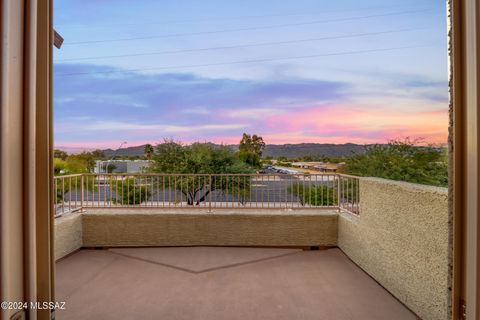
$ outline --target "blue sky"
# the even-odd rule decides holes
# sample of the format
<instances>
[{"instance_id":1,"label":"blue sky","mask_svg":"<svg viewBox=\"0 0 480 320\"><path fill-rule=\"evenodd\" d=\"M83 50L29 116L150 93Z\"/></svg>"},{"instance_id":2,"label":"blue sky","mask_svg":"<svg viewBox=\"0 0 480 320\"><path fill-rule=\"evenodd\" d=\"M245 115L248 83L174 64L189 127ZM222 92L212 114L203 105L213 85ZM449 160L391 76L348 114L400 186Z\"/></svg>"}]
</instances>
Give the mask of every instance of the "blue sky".
<instances>
[{"instance_id":1,"label":"blue sky","mask_svg":"<svg viewBox=\"0 0 480 320\"><path fill-rule=\"evenodd\" d=\"M363 143L384 142L389 139L407 137L421 137L430 142L446 143L448 118L447 83L447 56L445 2L436 0L394 1L245 0L241 1L212 0L194 1L61 0L55 2L55 27L65 39L64 46L54 56L54 82L55 145L72 150L81 149L115 147L125 140L130 145L159 142L168 137L185 142L203 141L237 143L243 132L256 133L263 136L267 143L296 143L303 142L336 143L352 142Z\"/></svg>"}]
</instances>

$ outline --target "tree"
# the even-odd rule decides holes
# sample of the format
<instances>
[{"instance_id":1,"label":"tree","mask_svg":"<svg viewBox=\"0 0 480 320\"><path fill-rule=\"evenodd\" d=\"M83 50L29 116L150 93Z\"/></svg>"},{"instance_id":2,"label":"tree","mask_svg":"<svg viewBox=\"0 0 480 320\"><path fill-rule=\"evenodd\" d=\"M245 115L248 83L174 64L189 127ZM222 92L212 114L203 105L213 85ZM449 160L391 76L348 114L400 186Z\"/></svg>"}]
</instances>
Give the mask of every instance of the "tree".
<instances>
[{"instance_id":1,"label":"tree","mask_svg":"<svg viewBox=\"0 0 480 320\"><path fill-rule=\"evenodd\" d=\"M263 151L265 147L265 143L262 137L255 134L253 136L248 134L244 133L240 142L239 147L239 157L245 162L255 167L259 167L261 165L261 161L260 161Z\"/></svg>"},{"instance_id":2,"label":"tree","mask_svg":"<svg viewBox=\"0 0 480 320\"><path fill-rule=\"evenodd\" d=\"M54 158L54 175L57 176L77 174L84 173L88 173L87 165L85 161L80 158L73 156L68 156L65 161L59 158ZM63 203L64 195L74 190L78 190L81 185L82 178L76 177L68 177L63 180L61 179L55 180L55 191L57 199L57 203ZM85 186L92 186L94 177L84 176L83 181Z\"/></svg>"},{"instance_id":3,"label":"tree","mask_svg":"<svg viewBox=\"0 0 480 320\"><path fill-rule=\"evenodd\" d=\"M92 172L95 167L95 160L98 160L103 159L102 156L103 152L100 150L95 150L97 151L89 152L83 152L78 154L70 155L68 159L75 160L84 163L84 167L86 170L86 172Z\"/></svg>"},{"instance_id":4,"label":"tree","mask_svg":"<svg viewBox=\"0 0 480 320\"><path fill-rule=\"evenodd\" d=\"M243 151L239 151L238 153L238 157L244 162L252 166L253 167L259 168L261 165L261 161L260 157L256 154L252 152Z\"/></svg>"},{"instance_id":5,"label":"tree","mask_svg":"<svg viewBox=\"0 0 480 320\"><path fill-rule=\"evenodd\" d=\"M102 167L103 172L110 173L111 173L118 167L115 165L107 162L107 164L104 164Z\"/></svg>"},{"instance_id":6,"label":"tree","mask_svg":"<svg viewBox=\"0 0 480 320\"><path fill-rule=\"evenodd\" d=\"M55 157L53 160L54 166L54 175L57 176L65 173L66 171L67 165L65 160L60 158Z\"/></svg>"},{"instance_id":7,"label":"tree","mask_svg":"<svg viewBox=\"0 0 480 320\"><path fill-rule=\"evenodd\" d=\"M152 145L150 144L146 144L144 148L144 153L145 157L149 160L151 160L154 153L154 149Z\"/></svg>"},{"instance_id":8,"label":"tree","mask_svg":"<svg viewBox=\"0 0 480 320\"><path fill-rule=\"evenodd\" d=\"M102 150L96 150L92 152L84 152L77 154L68 155L64 152L60 150L56 150L54 154L54 176L68 175L92 172L95 165L95 160L103 159L105 156ZM57 199L57 203L61 203L68 192L79 189L81 185L81 181L83 181L84 185L96 190L96 188L94 181L96 177L90 176L84 176L83 179L76 177L72 177L66 178L67 180L58 179L58 182L55 183L55 191Z\"/></svg>"},{"instance_id":9,"label":"tree","mask_svg":"<svg viewBox=\"0 0 480 320\"><path fill-rule=\"evenodd\" d=\"M102 160L106 159L105 153L101 150L99 149L93 150L95 151L90 152L91 157L95 159L93 160Z\"/></svg>"},{"instance_id":10,"label":"tree","mask_svg":"<svg viewBox=\"0 0 480 320\"><path fill-rule=\"evenodd\" d=\"M57 158L62 160L66 160L67 156L68 158L68 153L64 151L57 149L55 149L54 152L54 158Z\"/></svg>"},{"instance_id":11,"label":"tree","mask_svg":"<svg viewBox=\"0 0 480 320\"><path fill-rule=\"evenodd\" d=\"M65 175L83 173L88 173L87 164L83 159L74 156L70 156L63 160L60 158L54 158L54 173L56 176L61 175Z\"/></svg>"},{"instance_id":12,"label":"tree","mask_svg":"<svg viewBox=\"0 0 480 320\"><path fill-rule=\"evenodd\" d=\"M255 153L256 154L261 157L262 154L266 144L264 142L262 137L255 134L253 136L248 134L244 133L240 142L239 149L240 151L251 152Z\"/></svg>"},{"instance_id":13,"label":"tree","mask_svg":"<svg viewBox=\"0 0 480 320\"><path fill-rule=\"evenodd\" d=\"M185 197L189 205L199 204L207 199L210 193L216 190L227 193L234 191L235 195L243 195L240 198L248 196L250 181L250 174L254 173L253 169L239 158L227 146L216 146L205 143L197 143L187 146L167 139L164 143L157 145L155 154L153 158L154 163L149 170L159 173L180 174L171 178L167 178L163 177L160 184L166 188L173 188L181 192ZM244 176L233 176L230 177L214 175L216 174L247 174Z\"/></svg>"},{"instance_id":14,"label":"tree","mask_svg":"<svg viewBox=\"0 0 480 320\"><path fill-rule=\"evenodd\" d=\"M398 180L422 184L441 186L448 186L448 158L446 148L431 146L419 146L419 140L412 140L408 138L404 140L393 140L385 145L375 145L367 147L366 152L360 155L356 155L346 160L346 165L340 171L353 175L379 177L394 180Z\"/></svg>"}]
</instances>

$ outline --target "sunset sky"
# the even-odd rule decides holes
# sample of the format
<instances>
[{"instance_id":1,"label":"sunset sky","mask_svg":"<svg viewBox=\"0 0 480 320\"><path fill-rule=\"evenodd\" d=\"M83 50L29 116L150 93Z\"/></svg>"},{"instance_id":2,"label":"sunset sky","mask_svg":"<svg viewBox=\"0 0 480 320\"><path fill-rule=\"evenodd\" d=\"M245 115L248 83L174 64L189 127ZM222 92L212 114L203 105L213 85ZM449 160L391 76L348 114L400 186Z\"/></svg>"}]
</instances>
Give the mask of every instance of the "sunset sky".
<instances>
[{"instance_id":1,"label":"sunset sky","mask_svg":"<svg viewBox=\"0 0 480 320\"><path fill-rule=\"evenodd\" d=\"M129 146L159 142L168 137L184 142L207 141L219 143L238 143L243 132L260 134L268 144L312 142L321 143L381 143L393 138L420 137L431 143L445 143L447 138L448 113L447 52L445 2L437 0L343 0L335 1L313 0L162 0L55 0L55 28L66 39L63 47L54 54L54 94L55 146L70 150L116 147L126 140Z\"/></svg>"}]
</instances>

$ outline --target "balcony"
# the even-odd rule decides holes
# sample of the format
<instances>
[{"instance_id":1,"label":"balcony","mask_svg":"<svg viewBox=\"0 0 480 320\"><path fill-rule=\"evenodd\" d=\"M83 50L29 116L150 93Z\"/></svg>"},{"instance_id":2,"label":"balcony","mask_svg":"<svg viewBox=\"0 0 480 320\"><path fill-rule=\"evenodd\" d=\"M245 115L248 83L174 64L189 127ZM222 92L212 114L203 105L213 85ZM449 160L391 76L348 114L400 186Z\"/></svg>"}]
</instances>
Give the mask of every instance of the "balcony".
<instances>
[{"instance_id":1,"label":"balcony","mask_svg":"<svg viewBox=\"0 0 480 320\"><path fill-rule=\"evenodd\" d=\"M353 263L338 249L319 251L305 251L294 249L236 248L196 248L141 248L98 250L82 250L57 263L57 301L66 300L67 310L58 312L59 319L263 319L404 319L416 319L415 315Z\"/></svg>"},{"instance_id":2,"label":"balcony","mask_svg":"<svg viewBox=\"0 0 480 320\"><path fill-rule=\"evenodd\" d=\"M116 319L127 316L145 318L210 319L214 318L269 319L447 319L450 306L449 238L446 189L373 178L362 178L333 174L317 175L83 175L56 177L56 216L57 300L66 300L68 308L58 314L69 319L101 318Z\"/></svg>"}]
</instances>

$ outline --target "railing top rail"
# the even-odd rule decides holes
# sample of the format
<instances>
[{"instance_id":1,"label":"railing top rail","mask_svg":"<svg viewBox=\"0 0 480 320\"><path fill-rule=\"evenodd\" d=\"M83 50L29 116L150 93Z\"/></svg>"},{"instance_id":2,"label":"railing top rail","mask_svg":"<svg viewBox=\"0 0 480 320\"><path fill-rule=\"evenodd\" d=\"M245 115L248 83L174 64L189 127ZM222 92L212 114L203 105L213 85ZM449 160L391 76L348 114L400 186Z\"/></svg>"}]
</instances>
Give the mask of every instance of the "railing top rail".
<instances>
[{"instance_id":1,"label":"railing top rail","mask_svg":"<svg viewBox=\"0 0 480 320\"><path fill-rule=\"evenodd\" d=\"M352 175L341 173L336 173L338 176L343 177L350 178L354 178L358 179L362 177L358 176Z\"/></svg>"},{"instance_id":2,"label":"railing top rail","mask_svg":"<svg viewBox=\"0 0 480 320\"><path fill-rule=\"evenodd\" d=\"M244 174L237 174L219 173L221 174L214 173L210 174L192 173L86 173L82 174L78 174L78 176L84 175L85 176L138 176L204 176L202 177L209 176L262 176L308 176L336 176L340 174L334 173L299 173L295 174L289 173L285 174L277 173L268 173L262 174L258 173ZM55 176L55 178L67 177L69 176Z\"/></svg>"},{"instance_id":3,"label":"railing top rail","mask_svg":"<svg viewBox=\"0 0 480 320\"><path fill-rule=\"evenodd\" d=\"M79 173L77 174L61 175L54 176L55 179L65 178L80 177L86 174L82 173Z\"/></svg>"}]
</instances>

